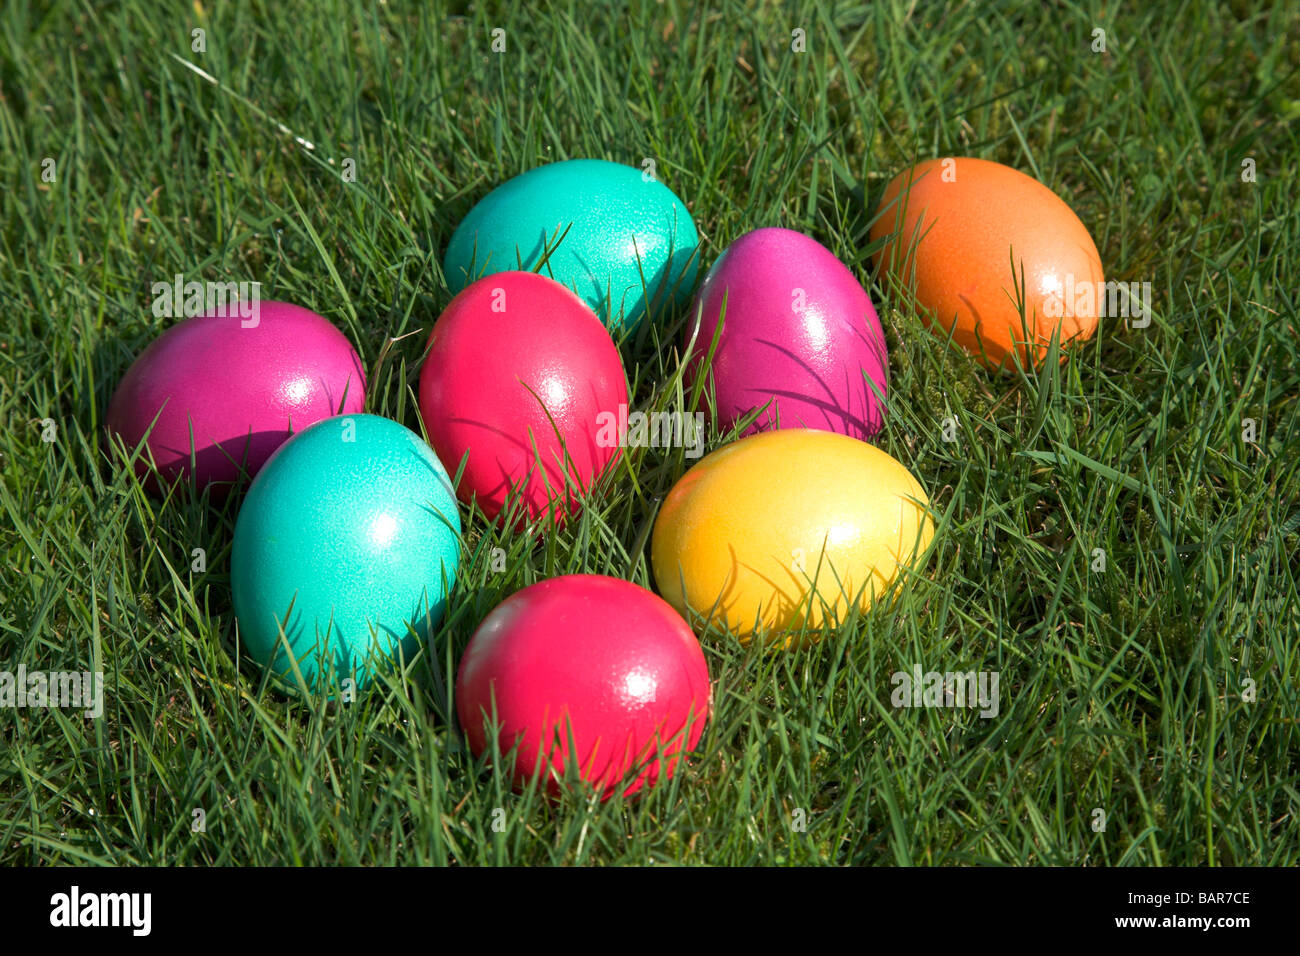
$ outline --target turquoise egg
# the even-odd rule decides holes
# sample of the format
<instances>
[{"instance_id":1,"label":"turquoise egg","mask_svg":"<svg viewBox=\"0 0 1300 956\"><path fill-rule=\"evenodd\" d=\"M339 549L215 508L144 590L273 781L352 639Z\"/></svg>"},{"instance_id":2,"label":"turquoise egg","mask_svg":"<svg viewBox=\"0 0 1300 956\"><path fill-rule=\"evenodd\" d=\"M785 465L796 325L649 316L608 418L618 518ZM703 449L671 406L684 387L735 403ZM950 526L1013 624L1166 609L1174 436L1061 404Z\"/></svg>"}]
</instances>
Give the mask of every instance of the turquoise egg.
<instances>
[{"instance_id":1,"label":"turquoise egg","mask_svg":"<svg viewBox=\"0 0 1300 956\"><path fill-rule=\"evenodd\" d=\"M603 160L581 159L554 163L533 169L502 184L477 203L454 232L444 257L444 270L453 293L459 292L480 276L507 271L533 271L548 248L554 249L540 271L574 290L612 331L636 328L648 308L679 307L690 297L696 274L698 235L689 211L674 193L644 170Z\"/></svg>"},{"instance_id":2,"label":"turquoise egg","mask_svg":"<svg viewBox=\"0 0 1300 956\"><path fill-rule=\"evenodd\" d=\"M376 415L354 414L324 419L291 438L272 455L254 480L238 514L231 561L233 603L241 641L254 661L293 682L295 660L309 689L322 689L351 676L360 689L379 666L401 654L409 661L442 616L458 570L461 526L451 481L436 455L420 437L397 422ZM281 627L292 654L283 647Z\"/></svg>"}]
</instances>

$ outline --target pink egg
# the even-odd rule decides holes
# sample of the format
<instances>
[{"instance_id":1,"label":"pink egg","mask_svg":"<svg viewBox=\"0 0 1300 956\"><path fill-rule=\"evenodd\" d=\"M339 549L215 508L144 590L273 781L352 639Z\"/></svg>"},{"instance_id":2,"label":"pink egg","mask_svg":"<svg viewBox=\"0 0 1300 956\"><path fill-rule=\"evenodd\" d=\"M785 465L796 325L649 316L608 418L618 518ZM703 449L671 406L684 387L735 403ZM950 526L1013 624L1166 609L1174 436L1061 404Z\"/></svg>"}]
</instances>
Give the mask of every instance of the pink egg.
<instances>
[{"instance_id":1,"label":"pink egg","mask_svg":"<svg viewBox=\"0 0 1300 956\"><path fill-rule=\"evenodd\" d=\"M485 618L470 641L461 662L455 686L457 712L473 753L480 756L488 747L495 714L500 752L505 755L519 742L512 771L516 787L523 787L537 772L546 775L548 792L557 793L569 764L576 763L582 779L599 789L606 800L622 787L625 795L658 782L660 764L670 777L680 756L698 744L710 712L710 677L700 645L687 624L664 600L647 590L623 580L596 575L573 575L541 581L508 597Z\"/></svg>"},{"instance_id":2,"label":"pink egg","mask_svg":"<svg viewBox=\"0 0 1300 956\"><path fill-rule=\"evenodd\" d=\"M559 519L578 510L578 499L621 454L616 441L600 441L603 424L627 402L626 380L618 349L600 320L573 292L545 276L520 271L487 275L460 292L441 314L431 334L429 352L420 377L420 409L432 447L453 476L464 457L468 457L457 491L463 502L474 498L490 521L500 518L512 491L518 490L522 506L514 513L518 521L549 515Z\"/></svg>"},{"instance_id":3,"label":"pink egg","mask_svg":"<svg viewBox=\"0 0 1300 956\"><path fill-rule=\"evenodd\" d=\"M771 402L744 434L775 428L803 427L831 431L864 440L876 434L883 423L883 406L866 379L885 396L887 361L883 330L869 296L852 272L824 246L804 234L780 228L762 228L745 234L729 246L711 268L695 299L696 312L703 306L689 379L696 375L709 348L726 299L723 331L711 365L720 425L728 427L748 413Z\"/></svg>"},{"instance_id":4,"label":"pink egg","mask_svg":"<svg viewBox=\"0 0 1300 956\"><path fill-rule=\"evenodd\" d=\"M120 436L130 452L149 431L148 450L168 481L181 477L201 488L210 484L223 492L245 472L251 477L289 436L320 420L341 413L360 412L364 406L365 378L359 356L345 336L321 315L288 303L262 300L255 317L209 315L185 319L159 336L132 364L111 399L105 422L109 434ZM147 453L142 453L136 468L152 492L159 490L148 473Z\"/></svg>"}]
</instances>

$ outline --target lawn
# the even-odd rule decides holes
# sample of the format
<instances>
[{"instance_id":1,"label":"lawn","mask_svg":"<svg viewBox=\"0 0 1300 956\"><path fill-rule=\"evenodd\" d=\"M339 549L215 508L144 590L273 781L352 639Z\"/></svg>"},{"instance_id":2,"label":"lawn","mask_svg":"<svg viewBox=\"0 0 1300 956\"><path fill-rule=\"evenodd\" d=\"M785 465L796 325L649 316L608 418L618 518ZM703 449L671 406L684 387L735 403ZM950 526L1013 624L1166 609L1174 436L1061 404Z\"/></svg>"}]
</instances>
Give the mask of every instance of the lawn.
<instances>
[{"instance_id":1,"label":"lawn","mask_svg":"<svg viewBox=\"0 0 1300 956\"><path fill-rule=\"evenodd\" d=\"M1300 864L1300 334L1300 8L1293 4L736 3L440 4L4 2L0 15L0 404L0 669L104 671L103 719L60 710L0 709L0 863L177 864ZM915 473L934 503L937 546L894 604L880 604L804 649L770 653L717 631L700 635L714 683L715 714L690 762L667 784L626 801L512 792L506 776L467 753L450 698L457 661L475 627L505 596L549 575L593 571L652 586L647 541L658 503L691 463L680 450L634 449L572 525L515 535L467 511L461 574L440 629L406 673L345 704L283 695L237 649L228 567L237 504L184 492L159 501L111 461L102 422L113 389L136 355L173 320L153 317L151 284L173 278L262 282L262 297L292 301L329 317L359 349L369 373L368 409L420 430L417 375L430 328L450 298L441 257L456 223L496 184L543 163L579 156L654 167L700 226L702 271L744 231L774 224L814 235L866 283L889 338L889 414L877 443ZM945 344L874 270L868 234L884 184L915 160L954 155L992 158L1037 176L1070 204L1095 237L1108 278L1153 284L1149 326L1111 319L1060 368L997 375ZM635 408L692 411L677 384L686 309L656 316L620 342ZM998 672L999 712L891 706L891 674L912 670ZM735 437L709 420L709 451Z\"/></svg>"}]
</instances>

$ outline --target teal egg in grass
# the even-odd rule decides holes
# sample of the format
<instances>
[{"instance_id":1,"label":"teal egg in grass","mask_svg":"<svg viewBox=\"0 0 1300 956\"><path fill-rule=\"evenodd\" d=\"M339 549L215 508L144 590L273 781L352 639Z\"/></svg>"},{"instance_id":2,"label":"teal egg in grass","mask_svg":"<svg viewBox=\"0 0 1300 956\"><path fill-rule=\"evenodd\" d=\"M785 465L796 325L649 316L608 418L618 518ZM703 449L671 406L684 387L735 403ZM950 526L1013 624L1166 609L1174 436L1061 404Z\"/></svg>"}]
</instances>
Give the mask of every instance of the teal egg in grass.
<instances>
[{"instance_id":1,"label":"teal egg in grass","mask_svg":"<svg viewBox=\"0 0 1300 956\"><path fill-rule=\"evenodd\" d=\"M361 688L387 660L410 659L443 615L447 595L454 584L459 560L461 524L451 483L443 465L422 438L395 421L369 414L354 414L321 420L290 439L268 460L253 482L237 516L231 563L233 603L241 641L253 659L296 685L295 660L307 687L316 690L337 686L348 676ZM281 628L292 653L285 651Z\"/></svg>"},{"instance_id":2,"label":"teal egg in grass","mask_svg":"<svg viewBox=\"0 0 1300 956\"><path fill-rule=\"evenodd\" d=\"M636 328L650 307L655 310L682 307L691 295L697 270L698 231L684 203L652 174L651 170L601 160L577 159L541 166L503 183L478 202L455 230L444 256L444 271L453 294L459 292L480 276L507 271L534 271L548 249L552 250L540 271L574 290L612 331Z\"/></svg>"}]
</instances>

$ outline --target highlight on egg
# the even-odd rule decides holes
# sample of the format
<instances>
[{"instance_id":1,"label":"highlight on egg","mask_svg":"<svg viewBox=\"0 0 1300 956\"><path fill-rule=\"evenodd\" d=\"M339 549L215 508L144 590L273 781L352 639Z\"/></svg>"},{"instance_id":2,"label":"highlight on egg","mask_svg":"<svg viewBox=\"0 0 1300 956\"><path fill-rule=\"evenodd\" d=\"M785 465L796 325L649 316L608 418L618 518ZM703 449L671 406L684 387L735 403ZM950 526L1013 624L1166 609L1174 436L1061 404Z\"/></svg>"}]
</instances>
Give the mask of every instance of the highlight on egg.
<instances>
[{"instance_id":1,"label":"highlight on egg","mask_svg":"<svg viewBox=\"0 0 1300 956\"><path fill-rule=\"evenodd\" d=\"M444 274L454 294L484 275L509 271L531 271L537 268L576 293L611 330L634 329L649 310L681 307L690 296L697 269L698 233L686 205L650 170L597 159L575 159L536 167L499 185L475 205L453 233L444 257Z\"/></svg>"},{"instance_id":2,"label":"highlight on egg","mask_svg":"<svg viewBox=\"0 0 1300 956\"><path fill-rule=\"evenodd\" d=\"M665 497L652 532L651 556L656 584L663 597L683 616L722 626L746 642L763 630L771 643L791 646L818 639L822 627L842 622L854 608L865 611L921 566L934 533L926 492L905 466L878 447L830 431L784 428L740 439L711 453L688 471Z\"/></svg>"},{"instance_id":3,"label":"highlight on egg","mask_svg":"<svg viewBox=\"0 0 1300 956\"><path fill-rule=\"evenodd\" d=\"M727 247L709 271L696 297L695 322L687 326L683 349L692 348L696 359L688 368L688 383L707 370L720 426L727 429L758 408L762 410L743 435L778 427L823 429L862 439L873 437L882 426L887 392L887 351L883 330L870 297L853 273L832 252L808 235L781 228L761 228L745 234Z\"/></svg>"},{"instance_id":4,"label":"highlight on egg","mask_svg":"<svg viewBox=\"0 0 1300 956\"><path fill-rule=\"evenodd\" d=\"M151 457L165 485L181 479L221 494L243 478L255 476L272 453L294 433L338 413L360 412L364 406L366 383L360 357L342 332L317 313L286 302L260 301L254 322L233 310L185 319L162 333L136 358L113 393L104 422L116 452L119 440L129 454L143 441L145 446L134 467L150 492L162 491L148 466Z\"/></svg>"},{"instance_id":5,"label":"highlight on egg","mask_svg":"<svg viewBox=\"0 0 1300 956\"><path fill-rule=\"evenodd\" d=\"M578 513L582 499L620 458L621 447L602 438L601 423L625 415L629 393L620 354L607 329L576 295L556 281L534 273L508 272L485 276L456 296L436 321L420 377L419 406L431 444L453 473L465 462L456 491L465 503L475 501L489 520L514 526L544 518L562 521Z\"/></svg>"},{"instance_id":6,"label":"highlight on egg","mask_svg":"<svg viewBox=\"0 0 1300 956\"><path fill-rule=\"evenodd\" d=\"M1011 167L978 158L958 157L923 161L896 176L884 191L870 235L871 242L885 241L875 257L879 267L913 293L924 321L992 369L1012 369L1018 355L1022 366L1040 365L1055 334L1063 347L1086 341L1095 334L1106 299L1101 259L1091 235L1073 210L1043 183Z\"/></svg>"},{"instance_id":7,"label":"highlight on egg","mask_svg":"<svg viewBox=\"0 0 1300 956\"><path fill-rule=\"evenodd\" d=\"M549 793L556 794L572 769L605 800L619 792L626 796L673 776L679 759L698 744L710 712L711 694L708 668L701 647L688 625L657 595L628 581L581 573L541 581L511 595L487 615L470 640L459 667L455 687L457 713L475 757L489 752L494 732L501 755L512 755L508 771L518 789L541 776Z\"/></svg>"}]
</instances>

